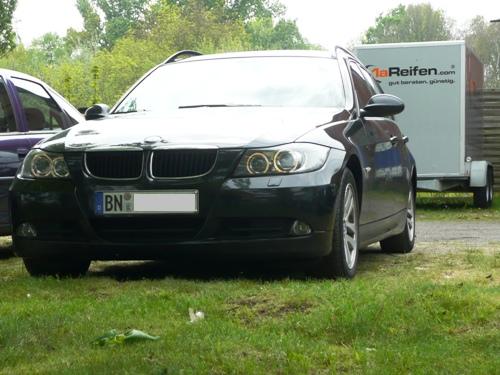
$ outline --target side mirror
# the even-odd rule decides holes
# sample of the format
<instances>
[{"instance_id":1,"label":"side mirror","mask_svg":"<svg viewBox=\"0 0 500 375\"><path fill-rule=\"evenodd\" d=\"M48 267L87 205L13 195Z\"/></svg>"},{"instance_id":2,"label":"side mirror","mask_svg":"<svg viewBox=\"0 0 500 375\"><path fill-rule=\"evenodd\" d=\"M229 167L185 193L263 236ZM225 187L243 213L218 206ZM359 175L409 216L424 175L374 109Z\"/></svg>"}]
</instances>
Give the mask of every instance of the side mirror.
<instances>
[{"instance_id":1,"label":"side mirror","mask_svg":"<svg viewBox=\"0 0 500 375\"><path fill-rule=\"evenodd\" d=\"M108 105L104 104L96 104L86 110L85 113L85 119L88 120L95 120L103 118L109 115L109 113L110 109Z\"/></svg>"},{"instance_id":2,"label":"side mirror","mask_svg":"<svg viewBox=\"0 0 500 375\"><path fill-rule=\"evenodd\" d=\"M377 94L372 96L365 107L361 111L361 117L382 117L395 115L400 113L404 110L405 106L402 100L394 95L386 94Z\"/></svg>"}]
</instances>

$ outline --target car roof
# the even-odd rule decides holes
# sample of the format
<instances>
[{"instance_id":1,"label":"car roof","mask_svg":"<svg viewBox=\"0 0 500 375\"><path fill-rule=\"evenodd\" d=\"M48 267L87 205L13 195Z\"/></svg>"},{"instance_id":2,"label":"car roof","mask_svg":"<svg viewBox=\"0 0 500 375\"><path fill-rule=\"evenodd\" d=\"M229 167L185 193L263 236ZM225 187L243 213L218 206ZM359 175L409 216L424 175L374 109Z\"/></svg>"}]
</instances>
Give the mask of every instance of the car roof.
<instances>
[{"instance_id":1,"label":"car roof","mask_svg":"<svg viewBox=\"0 0 500 375\"><path fill-rule=\"evenodd\" d=\"M35 82L46 86L46 84L42 81L30 75L16 71L7 69L0 69L0 76L4 76L13 77L34 81Z\"/></svg>"},{"instance_id":2,"label":"car roof","mask_svg":"<svg viewBox=\"0 0 500 375\"><path fill-rule=\"evenodd\" d=\"M335 58L335 53L331 51L317 50L268 50L264 51L253 51L237 52L223 53L211 54L189 57L175 62L183 62L205 60L222 59L239 58L262 57L302 57L325 58Z\"/></svg>"}]
</instances>

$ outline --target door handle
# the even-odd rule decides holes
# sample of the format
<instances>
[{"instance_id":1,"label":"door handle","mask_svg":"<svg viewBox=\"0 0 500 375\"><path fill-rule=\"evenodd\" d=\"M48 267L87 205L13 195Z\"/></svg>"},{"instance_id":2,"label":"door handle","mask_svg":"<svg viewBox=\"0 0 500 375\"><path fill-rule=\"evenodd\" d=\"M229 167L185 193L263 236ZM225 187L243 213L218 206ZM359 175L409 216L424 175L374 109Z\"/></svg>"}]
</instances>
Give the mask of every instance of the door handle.
<instances>
[{"instance_id":1,"label":"door handle","mask_svg":"<svg viewBox=\"0 0 500 375\"><path fill-rule=\"evenodd\" d=\"M396 136L391 136L390 139L390 141L392 145L396 145L399 141L399 138Z\"/></svg>"}]
</instances>

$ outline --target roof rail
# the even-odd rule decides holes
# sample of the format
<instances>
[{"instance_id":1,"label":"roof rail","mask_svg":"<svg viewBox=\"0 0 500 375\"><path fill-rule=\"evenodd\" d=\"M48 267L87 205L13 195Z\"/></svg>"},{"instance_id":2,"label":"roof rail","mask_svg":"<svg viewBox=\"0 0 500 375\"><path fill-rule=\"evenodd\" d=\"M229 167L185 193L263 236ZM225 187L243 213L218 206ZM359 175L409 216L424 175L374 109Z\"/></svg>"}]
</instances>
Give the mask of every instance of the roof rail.
<instances>
[{"instance_id":1,"label":"roof rail","mask_svg":"<svg viewBox=\"0 0 500 375\"><path fill-rule=\"evenodd\" d=\"M167 64L172 63L178 60L179 58L180 57L185 55L187 57L199 56L203 54L201 53L196 51L190 50L184 50L177 52L172 55L166 60L165 60L163 64Z\"/></svg>"}]
</instances>

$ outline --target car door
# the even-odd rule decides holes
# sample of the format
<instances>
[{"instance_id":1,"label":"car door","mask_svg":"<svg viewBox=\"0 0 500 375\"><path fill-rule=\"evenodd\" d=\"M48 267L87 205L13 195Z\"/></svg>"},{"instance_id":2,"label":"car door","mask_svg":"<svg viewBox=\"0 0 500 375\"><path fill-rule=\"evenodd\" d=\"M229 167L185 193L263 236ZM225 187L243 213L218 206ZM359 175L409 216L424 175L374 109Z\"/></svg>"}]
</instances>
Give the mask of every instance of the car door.
<instances>
[{"instance_id":1,"label":"car door","mask_svg":"<svg viewBox=\"0 0 500 375\"><path fill-rule=\"evenodd\" d=\"M395 214L402 208L401 201L400 183L393 177L398 173L398 169L401 165L401 160L395 140L389 130L390 119L370 117L360 117L359 121L361 122L367 134L367 140L363 146L363 150L365 161L364 171L367 187L365 192L367 204L366 222L373 222L383 220ZM352 80L360 109L364 108L372 96L378 93L368 80L362 66L352 59L349 63Z\"/></svg>"},{"instance_id":2,"label":"car door","mask_svg":"<svg viewBox=\"0 0 500 375\"><path fill-rule=\"evenodd\" d=\"M407 204L409 189L409 184L408 177L412 173L406 169L408 164L406 158L407 154L404 149L405 148L402 134L399 128L395 122L393 116L376 118L376 120L379 131L383 133L381 137L385 140L378 156L380 163L384 164L385 169L384 173L386 181L386 190L391 193L392 197L389 214L391 212L394 214L406 208ZM360 66L363 76L372 89L377 94L382 94L383 92L379 85L368 70L364 66Z\"/></svg>"},{"instance_id":3,"label":"car door","mask_svg":"<svg viewBox=\"0 0 500 375\"><path fill-rule=\"evenodd\" d=\"M14 91L12 87L4 76L0 76L0 235L9 234L10 228L10 222L8 210L8 191L17 170L29 147L25 139L18 103L16 103Z\"/></svg>"}]
</instances>

